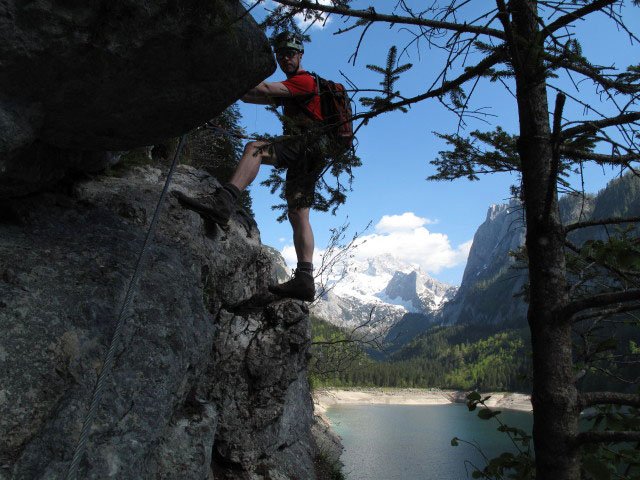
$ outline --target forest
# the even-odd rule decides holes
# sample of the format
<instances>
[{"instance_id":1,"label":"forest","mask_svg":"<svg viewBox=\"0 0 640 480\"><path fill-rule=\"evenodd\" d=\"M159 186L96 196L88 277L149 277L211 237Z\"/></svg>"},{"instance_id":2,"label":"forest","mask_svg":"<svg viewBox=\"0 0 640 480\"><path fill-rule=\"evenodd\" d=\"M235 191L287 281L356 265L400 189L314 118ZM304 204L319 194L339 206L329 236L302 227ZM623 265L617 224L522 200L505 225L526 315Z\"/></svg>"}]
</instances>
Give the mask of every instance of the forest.
<instances>
[{"instance_id":1,"label":"forest","mask_svg":"<svg viewBox=\"0 0 640 480\"><path fill-rule=\"evenodd\" d=\"M336 343L336 349L328 356L325 342L339 342L348 338L348 332L317 317L312 317L313 353L311 380L314 387L380 387L403 388L437 388L470 391L502 391L531 393L531 351L529 330L523 326L519 328L506 324L433 326L397 351L388 354L383 344L381 351L374 351L356 343ZM633 364L608 364L608 370L594 370L582 379L581 387L587 391L598 391L621 388L617 378L633 376ZM611 358L640 351L636 331L631 324L626 328L620 328L614 341L609 341L600 348L609 348ZM580 340L577 335L575 341L577 346ZM577 363L577 368L582 368L583 364Z\"/></svg>"}]
</instances>

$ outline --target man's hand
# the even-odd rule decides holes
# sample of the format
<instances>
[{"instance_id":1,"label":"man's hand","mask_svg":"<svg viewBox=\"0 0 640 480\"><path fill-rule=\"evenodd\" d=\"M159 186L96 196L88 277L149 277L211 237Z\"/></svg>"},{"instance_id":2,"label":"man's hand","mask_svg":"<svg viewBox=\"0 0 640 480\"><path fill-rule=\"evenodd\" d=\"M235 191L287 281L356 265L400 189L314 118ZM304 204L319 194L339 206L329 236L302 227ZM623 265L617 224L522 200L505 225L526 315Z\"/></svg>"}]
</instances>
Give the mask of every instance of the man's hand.
<instances>
[{"instance_id":1,"label":"man's hand","mask_svg":"<svg viewBox=\"0 0 640 480\"><path fill-rule=\"evenodd\" d=\"M265 104L273 103L270 99L280 97L288 97L292 96L288 88L282 82L261 82L260 84L247 92L241 99L244 103Z\"/></svg>"}]
</instances>

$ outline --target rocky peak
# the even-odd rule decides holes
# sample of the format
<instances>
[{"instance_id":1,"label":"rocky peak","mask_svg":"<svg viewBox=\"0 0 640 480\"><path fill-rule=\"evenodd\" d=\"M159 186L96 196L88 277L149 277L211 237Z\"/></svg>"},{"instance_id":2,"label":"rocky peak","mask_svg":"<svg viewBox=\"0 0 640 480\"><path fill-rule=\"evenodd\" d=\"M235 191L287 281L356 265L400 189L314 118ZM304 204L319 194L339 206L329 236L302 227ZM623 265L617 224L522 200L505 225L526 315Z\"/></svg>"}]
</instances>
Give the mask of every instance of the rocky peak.
<instances>
[{"instance_id":1,"label":"rocky peak","mask_svg":"<svg viewBox=\"0 0 640 480\"><path fill-rule=\"evenodd\" d=\"M335 284L329 283L332 291L313 306L314 314L339 326L353 327L364 323L373 309L373 324L378 326L393 324L409 312L419 312L424 313L436 311L445 301L453 296L456 288L438 281L420 270L418 266L406 263L389 253L354 263L346 277Z\"/></svg>"},{"instance_id":2,"label":"rocky peak","mask_svg":"<svg viewBox=\"0 0 640 480\"><path fill-rule=\"evenodd\" d=\"M525 229L523 219L524 212L521 203L516 200L512 200L507 204L491 205L488 210L486 220L479 227L474 236L462 281L461 290L467 285L474 283L482 278L488 278L504 267L509 265L513 262L508 252L516 249L524 243Z\"/></svg>"},{"instance_id":3,"label":"rocky peak","mask_svg":"<svg viewBox=\"0 0 640 480\"><path fill-rule=\"evenodd\" d=\"M413 271L409 273L404 273L400 271L396 271L384 290L384 294L389 298L399 298L413 304L415 308L419 308L419 304L417 280L417 272Z\"/></svg>"}]
</instances>

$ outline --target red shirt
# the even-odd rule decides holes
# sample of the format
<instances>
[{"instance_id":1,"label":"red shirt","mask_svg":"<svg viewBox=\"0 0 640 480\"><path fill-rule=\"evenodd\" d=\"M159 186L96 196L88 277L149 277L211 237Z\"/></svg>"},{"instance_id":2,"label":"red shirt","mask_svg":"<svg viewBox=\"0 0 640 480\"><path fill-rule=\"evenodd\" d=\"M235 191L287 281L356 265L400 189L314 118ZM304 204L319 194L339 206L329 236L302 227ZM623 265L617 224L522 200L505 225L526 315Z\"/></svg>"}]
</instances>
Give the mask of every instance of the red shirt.
<instances>
[{"instance_id":1,"label":"red shirt","mask_svg":"<svg viewBox=\"0 0 640 480\"><path fill-rule=\"evenodd\" d=\"M285 97L280 98L284 107L284 115L291 117L295 116L300 107L306 110L319 120L323 119L321 111L321 107L320 98L317 94L318 89L315 78L305 71L301 71L281 83L286 86L294 97L303 96L311 96L308 100L302 98L292 99Z\"/></svg>"}]
</instances>

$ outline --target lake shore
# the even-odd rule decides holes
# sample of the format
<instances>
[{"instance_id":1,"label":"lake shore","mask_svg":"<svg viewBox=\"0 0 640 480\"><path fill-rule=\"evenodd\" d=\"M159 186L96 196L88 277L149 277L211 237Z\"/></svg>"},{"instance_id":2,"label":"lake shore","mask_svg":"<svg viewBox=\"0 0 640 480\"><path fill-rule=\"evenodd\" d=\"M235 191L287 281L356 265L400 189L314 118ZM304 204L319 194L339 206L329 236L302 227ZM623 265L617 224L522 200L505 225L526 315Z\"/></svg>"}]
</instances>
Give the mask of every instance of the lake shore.
<instances>
[{"instance_id":1,"label":"lake shore","mask_svg":"<svg viewBox=\"0 0 640 480\"><path fill-rule=\"evenodd\" d=\"M315 413L324 417L325 410L334 405L439 405L455 403L464 403L467 392L450 390L432 389L385 389L379 388L355 389L320 388L313 392L313 397ZM530 395L517 393L499 392L482 393L482 396L492 396L486 403L490 408L507 409L532 412Z\"/></svg>"}]
</instances>

